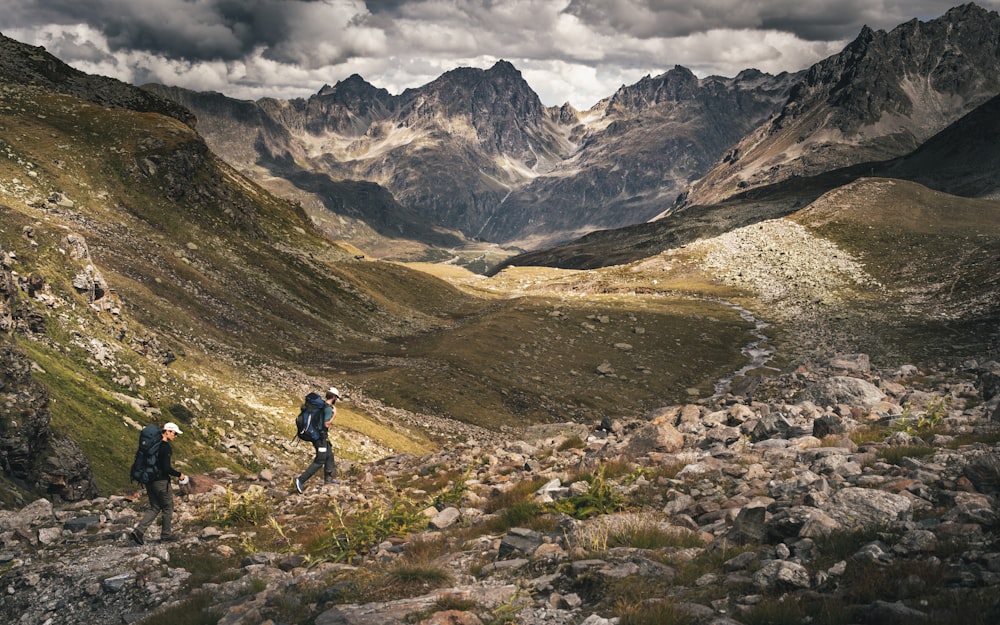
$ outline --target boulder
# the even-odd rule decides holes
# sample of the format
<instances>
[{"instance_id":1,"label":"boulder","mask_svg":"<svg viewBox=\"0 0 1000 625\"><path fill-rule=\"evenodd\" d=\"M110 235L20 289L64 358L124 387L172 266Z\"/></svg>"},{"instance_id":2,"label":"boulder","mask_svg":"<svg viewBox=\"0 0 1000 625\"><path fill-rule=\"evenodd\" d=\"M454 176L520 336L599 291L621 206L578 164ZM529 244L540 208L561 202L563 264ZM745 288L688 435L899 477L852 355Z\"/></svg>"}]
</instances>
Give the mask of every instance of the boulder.
<instances>
[{"instance_id":1,"label":"boulder","mask_svg":"<svg viewBox=\"0 0 1000 625\"><path fill-rule=\"evenodd\" d=\"M805 400L810 401L820 406L834 406L840 404L863 407L869 409L886 399L884 392L873 384L862 379L846 376L834 376L816 383L803 391L798 398L799 401Z\"/></svg>"}]
</instances>

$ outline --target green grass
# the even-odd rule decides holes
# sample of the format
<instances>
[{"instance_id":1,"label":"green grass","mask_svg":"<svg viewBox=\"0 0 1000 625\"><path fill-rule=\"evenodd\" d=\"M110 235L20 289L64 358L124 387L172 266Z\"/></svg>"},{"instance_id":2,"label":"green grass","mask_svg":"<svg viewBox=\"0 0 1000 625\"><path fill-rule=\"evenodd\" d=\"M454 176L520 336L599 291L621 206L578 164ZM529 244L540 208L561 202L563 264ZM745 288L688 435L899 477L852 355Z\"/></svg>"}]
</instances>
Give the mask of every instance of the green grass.
<instances>
[{"instance_id":1,"label":"green grass","mask_svg":"<svg viewBox=\"0 0 1000 625\"><path fill-rule=\"evenodd\" d=\"M898 465L906 458L914 458L919 459L926 458L933 455L936 451L933 447L922 445L906 445L904 446L895 446L883 447L877 450L876 456L891 464Z\"/></svg>"},{"instance_id":2,"label":"green grass","mask_svg":"<svg viewBox=\"0 0 1000 625\"><path fill-rule=\"evenodd\" d=\"M688 388L696 388L706 396L717 378L744 363L739 347L748 342L747 324L728 308L719 304L658 298L596 296L576 301L537 297L498 301L481 314L459 319L452 330L399 340L396 355L407 360L390 368L366 372L362 379L369 393L392 405L438 414L492 428L511 422L599 421L601 417L633 415L670 401L689 401ZM604 362L613 369L612 375L601 375L597 370Z\"/></svg>"},{"instance_id":3,"label":"green grass","mask_svg":"<svg viewBox=\"0 0 1000 625\"><path fill-rule=\"evenodd\" d=\"M222 616L210 609L214 604L214 597L209 593L199 592L193 594L188 598L178 603L162 609L141 621L142 625L217 625Z\"/></svg>"}]
</instances>

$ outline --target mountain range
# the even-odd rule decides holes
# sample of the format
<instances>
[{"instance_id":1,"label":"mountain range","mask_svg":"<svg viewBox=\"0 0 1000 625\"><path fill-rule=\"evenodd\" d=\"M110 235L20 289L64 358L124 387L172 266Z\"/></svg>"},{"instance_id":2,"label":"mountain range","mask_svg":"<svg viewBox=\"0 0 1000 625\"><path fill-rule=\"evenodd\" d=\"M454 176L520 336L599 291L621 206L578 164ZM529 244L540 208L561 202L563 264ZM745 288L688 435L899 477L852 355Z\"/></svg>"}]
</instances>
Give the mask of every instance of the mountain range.
<instances>
[{"instance_id":1,"label":"mountain range","mask_svg":"<svg viewBox=\"0 0 1000 625\"><path fill-rule=\"evenodd\" d=\"M840 53L801 71L773 76L749 68L734 78L698 77L682 66L626 86L586 111L543 106L516 69L504 60L487 70L458 68L423 86L394 96L354 75L306 99L245 101L153 85L144 88L192 109L211 149L276 193L297 198L331 236L349 238L378 256L433 260L468 241L495 243L508 251L541 250L592 232L647 222L693 204L711 204L777 182L903 157L1000 92L997 13L966 3L927 23L913 20L887 32L866 28ZM987 183L975 196L988 197L997 190ZM518 264L537 262L537 255L509 261Z\"/></svg>"}]
</instances>

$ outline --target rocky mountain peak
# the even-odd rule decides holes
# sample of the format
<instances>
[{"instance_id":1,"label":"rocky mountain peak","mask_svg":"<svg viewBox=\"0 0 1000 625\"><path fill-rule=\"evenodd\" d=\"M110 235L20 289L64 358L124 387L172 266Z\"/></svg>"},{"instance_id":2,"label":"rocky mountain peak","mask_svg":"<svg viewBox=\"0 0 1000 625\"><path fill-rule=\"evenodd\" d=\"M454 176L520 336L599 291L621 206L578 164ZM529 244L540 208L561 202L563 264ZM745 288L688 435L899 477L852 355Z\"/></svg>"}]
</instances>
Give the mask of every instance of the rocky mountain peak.
<instances>
[{"instance_id":1,"label":"rocky mountain peak","mask_svg":"<svg viewBox=\"0 0 1000 625\"><path fill-rule=\"evenodd\" d=\"M375 87L358 74L355 73L331 86L329 85L324 85L315 96L319 97L340 96L344 100L348 99L359 100L364 97L381 99L389 95L388 91L384 89Z\"/></svg>"},{"instance_id":2,"label":"rocky mountain peak","mask_svg":"<svg viewBox=\"0 0 1000 625\"><path fill-rule=\"evenodd\" d=\"M971 3L954 8L939 18L925 22L914 19L887 32L866 26L843 51L812 66L793 89L779 115L739 144L731 153L739 156L718 163L688 194L684 205L716 202L739 190L850 165L899 157L913 150L937 132L1000 92L1000 15Z\"/></svg>"},{"instance_id":3,"label":"rocky mountain peak","mask_svg":"<svg viewBox=\"0 0 1000 625\"><path fill-rule=\"evenodd\" d=\"M673 69L655 77L646 76L635 84L620 87L610 100L607 107L606 114L629 112L634 114L646 108L670 102L678 102L695 98L700 84L699 79L688 69L677 64Z\"/></svg>"}]
</instances>

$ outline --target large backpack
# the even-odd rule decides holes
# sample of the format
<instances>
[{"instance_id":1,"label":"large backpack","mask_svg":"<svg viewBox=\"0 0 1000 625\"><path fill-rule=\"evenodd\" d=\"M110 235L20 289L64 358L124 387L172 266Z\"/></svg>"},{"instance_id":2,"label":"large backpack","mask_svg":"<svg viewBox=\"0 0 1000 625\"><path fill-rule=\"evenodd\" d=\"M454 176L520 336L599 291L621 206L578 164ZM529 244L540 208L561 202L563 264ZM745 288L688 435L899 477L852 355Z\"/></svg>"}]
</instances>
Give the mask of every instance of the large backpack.
<instances>
[{"instance_id":1,"label":"large backpack","mask_svg":"<svg viewBox=\"0 0 1000 625\"><path fill-rule=\"evenodd\" d=\"M321 395L311 391L306 397L299 414L296 418L295 422L298 438L306 441L313 442L320 440L323 436L323 425L322 421L326 403Z\"/></svg>"},{"instance_id":2,"label":"large backpack","mask_svg":"<svg viewBox=\"0 0 1000 625\"><path fill-rule=\"evenodd\" d=\"M162 439L161 429L156 424L149 424L142 428L139 435L139 444L130 473L130 479L141 484L148 484L156 479L158 471L158 454Z\"/></svg>"}]
</instances>

